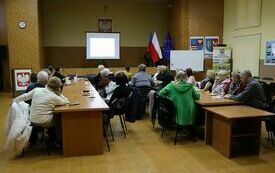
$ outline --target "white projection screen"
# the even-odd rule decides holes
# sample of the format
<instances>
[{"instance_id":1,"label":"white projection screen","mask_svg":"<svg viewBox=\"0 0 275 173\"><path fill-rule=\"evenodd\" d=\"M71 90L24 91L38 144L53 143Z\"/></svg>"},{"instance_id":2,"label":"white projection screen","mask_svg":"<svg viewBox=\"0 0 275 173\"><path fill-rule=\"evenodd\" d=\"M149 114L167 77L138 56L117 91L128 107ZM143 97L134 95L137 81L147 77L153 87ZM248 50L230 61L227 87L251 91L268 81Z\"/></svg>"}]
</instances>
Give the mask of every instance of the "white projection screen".
<instances>
[{"instance_id":1,"label":"white projection screen","mask_svg":"<svg viewBox=\"0 0 275 173\"><path fill-rule=\"evenodd\" d=\"M120 59L120 33L103 33L91 32L87 32L86 35L86 59L112 59Z\"/></svg>"}]
</instances>

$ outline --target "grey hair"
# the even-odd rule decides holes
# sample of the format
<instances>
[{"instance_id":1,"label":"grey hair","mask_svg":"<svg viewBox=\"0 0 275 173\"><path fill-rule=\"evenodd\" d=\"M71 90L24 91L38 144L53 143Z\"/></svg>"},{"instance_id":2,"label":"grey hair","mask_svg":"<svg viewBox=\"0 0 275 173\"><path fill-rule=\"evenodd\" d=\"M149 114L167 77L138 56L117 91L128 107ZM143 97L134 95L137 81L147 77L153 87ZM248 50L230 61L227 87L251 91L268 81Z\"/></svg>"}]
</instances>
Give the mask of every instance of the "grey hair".
<instances>
[{"instance_id":1,"label":"grey hair","mask_svg":"<svg viewBox=\"0 0 275 173\"><path fill-rule=\"evenodd\" d=\"M108 76L111 72L110 71L108 68L105 68L101 70L100 73L101 76L104 77Z\"/></svg>"},{"instance_id":2,"label":"grey hair","mask_svg":"<svg viewBox=\"0 0 275 173\"><path fill-rule=\"evenodd\" d=\"M105 68L104 65L98 65L98 70L100 71L104 69Z\"/></svg>"},{"instance_id":3,"label":"grey hair","mask_svg":"<svg viewBox=\"0 0 275 173\"><path fill-rule=\"evenodd\" d=\"M186 81L187 80L187 76L186 72L185 72L181 70L177 71L176 74L175 79L178 81Z\"/></svg>"},{"instance_id":4,"label":"grey hair","mask_svg":"<svg viewBox=\"0 0 275 173\"><path fill-rule=\"evenodd\" d=\"M146 71L146 65L144 64L140 64L138 67L139 71Z\"/></svg>"},{"instance_id":5,"label":"grey hair","mask_svg":"<svg viewBox=\"0 0 275 173\"><path fill-rule=\"evenodd\" d=\"M54 77L50 78L47 84L47 86L53 90L54 91L59 91L60 87L62 86L62 84L61 80L57 77Z\"/></svg>"},{"instance_id":6,"label":"grey hair","mask_svg":"<svg viewBox=\"0 0 275 173\"><path fill-rule=\"evenodd\" d=\"M231 73L232 75L232 77L237 76L241 77L240 76L240 71L239 70L235 70Z\"/></svg>"},{"instance_id":7,"label":"grey hair","mask_svg":"<svg viewBox=\"0 0 275 173\"><path fill-rule=\"evenodd\" d=\"M45 71L40 71L37 75L37 82L41 84L46 85L48 81L49 76L47 72Z\"/></svg>"},{"instance_id":8,"label":"grey hair","mask_svg":"<svg viewBox=\"0 0 275 173\"><path fill-rule=\"evenodd\" d=\"M252 74L250 70L244 70L241 74L241 76L245 76L249 78L252 77Z\"/></svg>"}]
</instances>

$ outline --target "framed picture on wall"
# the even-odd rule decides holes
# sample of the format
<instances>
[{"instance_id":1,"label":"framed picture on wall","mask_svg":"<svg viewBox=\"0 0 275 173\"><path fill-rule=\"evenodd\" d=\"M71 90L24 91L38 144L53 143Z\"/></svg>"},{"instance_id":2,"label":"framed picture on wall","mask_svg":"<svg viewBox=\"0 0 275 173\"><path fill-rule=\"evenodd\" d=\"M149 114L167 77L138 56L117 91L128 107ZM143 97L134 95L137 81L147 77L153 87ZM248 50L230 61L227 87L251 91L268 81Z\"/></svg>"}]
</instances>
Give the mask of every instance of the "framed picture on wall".
<instances>
[{"instance_id":1,"label":"framed picture on wall","mask_svg":"<svg viewBox=\"0 0 275 173\"><path fill-rule=\"evenodd\" d=\"M98 31L101 32L112 32L112 19L108 18L109 19L105 18L106 19L100 18L102 19L98 19Z\"/></svg>"},{"instance_id":2,"label":"framed picture on wall","mask_svg":"<svg viewBox=\"0 0 275 173\"><path fill-rule=\"evenodd\" d=\"M30 84L31 82L31 76L32 70L29 68L25 68L27 69L13 69L13 87L14 92L23 91L25 91Z\"/></svg>"}]
</instances>

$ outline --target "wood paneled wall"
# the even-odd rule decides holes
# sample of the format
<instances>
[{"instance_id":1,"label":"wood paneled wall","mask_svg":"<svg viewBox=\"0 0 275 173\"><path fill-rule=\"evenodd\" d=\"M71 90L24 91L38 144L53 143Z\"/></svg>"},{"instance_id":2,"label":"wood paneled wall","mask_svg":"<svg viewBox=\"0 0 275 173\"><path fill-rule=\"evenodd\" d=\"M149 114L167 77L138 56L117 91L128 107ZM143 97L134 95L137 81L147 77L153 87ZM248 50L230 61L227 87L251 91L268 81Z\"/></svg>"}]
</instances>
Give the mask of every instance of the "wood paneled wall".
<instances>
[{"instance_id":1,"label":"wood paneled wall","mask_svg":"<svg viewBox=\"0 0 275 173\"><path fill-rule=\"evenodd\" d=\"M219 36L220 39L220 43L222 43L223 28L223 24L224 0L209 0L205 1L201 0L171 0L171 7L169 11L169 30L174 40L176 49L189 49L189 40L190 36ZM206 70L212 68L212 59L205 59L204 64L204 69L205 69L203 73L198 73L196 77L200 79L204 77Z\"/></svg>"},{"instance_id":2,"label":"wood paneled wall","mask_svg":"<svg viewBox=\"0 0 275 173\"><path fill-rule=\"evenodd\" d=\"M190 36L219 36L220 40L220 43L222 43L223 29L224 4L224 0L189 0L188 19L188 41ZM188 42L188 47L189 45L189 40Z\"/></svg>"},{"instance_id":3,"label":"wood paneled wall","mask_svg":"<svg viewBox=\"0 0 275 173\"><path fill-rule=\"evenodd\" d=\"M189 0L174 0L171 2L171 6L169 9L169 27L168 29L170 32L175 45L175 48L178 49L187 49L188 45L188 38L187 40L188 34L188 12L189 12L188 8Z\"/></svg>"},{"instance_id":4,"label":"wood paneled wall","mask_svg":"<svg viewBox=\"0 0 275 173\"><path fill-rule=\"evenodd\" d=\"M146 50L146 47L121 47L120 50L120 54L121 59L117 60L86 60L86 48L84 47L45 47L45 54L46 60L45 64L47 65L51 65L52 64L61 66L64 68L79 68L96 67L100 64L104 64L108 67L122 67L126 65L136 66L141 63L144 63L144 54Z\"/></svg>"},{"instance_id":5,"label":"wood paneled wall","mask_svg":"<svg viewBox=\"0 0 275 173\"><path fill-rule=\"evenodd\" d=\"M31 68L34 70L39 70L43 65L41 60L42 56L41 47L42 47L40 39L42 39L40 34L41 30L39 28L38 0L6 0L7 27L8 38L9 58L10 69L17 68ZM24 20L26 23L26 28L21 30L18 26L19 21Z\"/></svg>"}]
</instances>

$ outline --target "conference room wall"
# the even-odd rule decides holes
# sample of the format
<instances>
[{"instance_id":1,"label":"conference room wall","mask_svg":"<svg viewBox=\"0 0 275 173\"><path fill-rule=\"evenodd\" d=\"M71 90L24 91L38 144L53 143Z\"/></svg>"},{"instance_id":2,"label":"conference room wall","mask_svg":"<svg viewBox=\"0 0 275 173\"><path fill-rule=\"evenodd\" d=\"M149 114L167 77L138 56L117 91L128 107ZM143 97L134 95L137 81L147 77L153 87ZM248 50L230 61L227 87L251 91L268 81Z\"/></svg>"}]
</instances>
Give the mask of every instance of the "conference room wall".
<instances>
[{"instance_id":1,"label":"conference room wall","mask_svg":"<svg viewBox=\"0 0 275 173\"><path fill-rule=\"evenodd\" d=\"M102 18L111 18L113 23L113 32L121 32L121 56L120 60L104 60L105 63L112 66L124 66L125 64L136 65L144 61L143 58L149 39L149 32L156 31L160 44L162 45L167 31L168 11L167 1L107 1L107 12L104 11L104 1L94 0L81 0L77 1L73 0L56 0L54 1L43 1L43 17L44 43L46 60L46 64L58 64L64 67L75 67L79 68L94 67L103 61L96 61L92 60L86 61L85 46L86 41L85 34L86 31L98 31L97 19Z\"/></svg>"},{"instance_id":2,"label":"conference room wall","mask_svg":"<svg viewBox=\"0 0 275 173\"><path fill-rule=\"evenodd\" d=\"M223 15L224 5L223 0L209 0L205 1L197 0L171 0L171 8L169 8L169 19L168 28L171 32L173 39L174 37L175 45L176 49L189 49L189 40L190 36L219 36L220 39L220 43L222 43L223 27ZM212 59L207 59L207 57L204 61L204 72L197 73L196 76L197 80L202 79L204 76L206 71L212 68Z\"/></svg>"},{"instance_id":3,"label":"conference room wall","mask_svg":"<svg viewBox=\"0 0 275 173\"><path fill-rule=\"evenodd\" d=\"M275 38L275 34L274 30L275 26L274 19L275 16L273 7L275 6L275 1L273 0L262 0L261 9L261 14L260 26L257 26L239 29L234 29L235 26L236 14L234 10L237 8L232 0L225 0L224 7L224 32L223 30L224 43L230 45L228 46L233 47L234 39L234 37L238 37L247 35L260 34L261 34L260 45L259 71L260 77L270 77L275 78L275 66L270 66L264 65L265 43L266 40L274 40ZM246 5L244 4L238 7L241 11L245 11L248 4ZM250 14L247 20L252 21L254 20L254 16ZM248 3L253 3L250 1L245 1ZM246 62L248 67L250 62ZM242 50L245 51L250 51L248 50Z\"/></svg>"}]
</instances>

